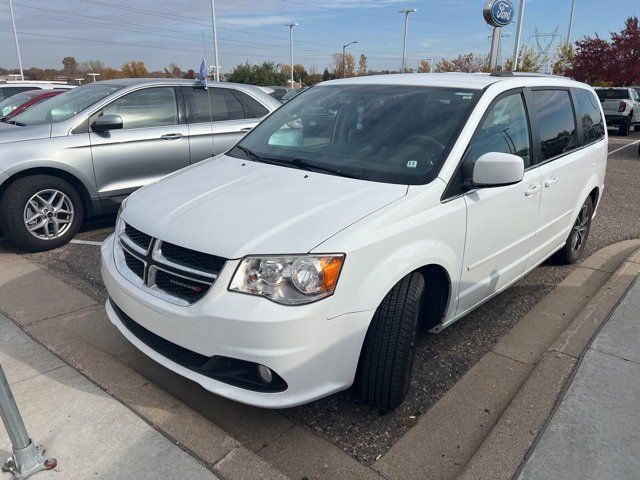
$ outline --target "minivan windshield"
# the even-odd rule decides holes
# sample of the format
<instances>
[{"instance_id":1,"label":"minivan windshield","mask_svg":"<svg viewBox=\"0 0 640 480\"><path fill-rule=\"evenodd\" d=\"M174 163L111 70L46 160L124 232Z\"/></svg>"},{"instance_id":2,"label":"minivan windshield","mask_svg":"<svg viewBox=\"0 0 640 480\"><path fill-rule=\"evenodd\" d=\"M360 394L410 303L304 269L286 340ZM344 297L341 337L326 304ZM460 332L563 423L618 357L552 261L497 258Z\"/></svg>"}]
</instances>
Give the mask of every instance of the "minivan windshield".
<instances>
[{"instance_id":1,"label":"minivan windshield","mask_svg":"<svg viewBox=\"0 0 640 480\"><path fill-rule=\"evenodd\" d=\"M43 102L11 118L11 122L21 126L57 123L68 119L87 108L96 102L124 87L123 85L105 84L101 84L97 83L75 88Z\"/></svg>"},{"instance_id":2,"label":"minivan windshield","mask_svg":"<svg viewBox=\"0 0 640 480\"><path fill-rule=\"evenodd\" d=\"M607 89L603 90L595 90L601 102L607 100L621 100L630 99L630 94L628 89Z\"/></svg>"},{"instance_id":3,"label":"minivan windshield","mask_svg":"<svg viewBox=\"0 0 640 480\"><path fill-rule=\"evenodd\" d=\"M269 116L227 154L235 157L380 182L403 184L425 184L434 179L474 105L481 94L481 90L402 85L375 85L354 84L316 86L289 101Z\"/></svg>"}]
</instances>

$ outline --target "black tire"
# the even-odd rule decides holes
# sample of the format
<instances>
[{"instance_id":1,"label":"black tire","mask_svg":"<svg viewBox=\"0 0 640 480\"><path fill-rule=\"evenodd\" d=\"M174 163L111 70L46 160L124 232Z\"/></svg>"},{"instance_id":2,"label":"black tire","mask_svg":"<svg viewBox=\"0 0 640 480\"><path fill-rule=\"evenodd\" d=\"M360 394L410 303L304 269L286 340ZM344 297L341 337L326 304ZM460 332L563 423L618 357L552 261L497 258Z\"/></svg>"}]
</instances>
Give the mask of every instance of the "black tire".
<instances>
[{"instance_id":1,"label":"black tire","mask_svg":"<svg viewBox=\"0 0 640 480\"><path fill-rule=\"evenodd\" d=\"M634 125L634 130L635 132L639 132L640 130L640 125Z\"/></svg>"},{"instance_id":2,"label":"black tire","mask_svg":"<svg viewBox=\"0 0 640 480\"><path fill-rule=\"evenodd\" d=\"M556 263L566 265L575 263L580 257L586 246L590 230L594 207L590 196L585 201L579 212L578 216L571 230L564 247L553 255L552 260Z\"/></svg>"},{"instance_id":3,"label":"black tire","mask_svg":"<svg viewBox=\"0 0 640 480\"><path fill-rule=\"evenodd\" d=\"M619 136L628 136L629 134L629 132L630 126L628 122L624 122L619 125L619 129L618 132Z\"/></svg>"},{"instance_id":4,"label":"black tire","mask_svg":"<svg viewBox=\"0 0 640 480\"><path fill-rule=\"evenodd\" d=\"M369 405L386 410L392 410L404 401L410 385L425 287L424 277L419 273L413 273L401 279L385 297L375 313L365 339L361 354L356 383L362 399Z\"/></svg>"},{"instance_id":5,"label":"black tire","mask_svg":"<svg viewBox=\"0 0 640 480\"><path fill-rule=\"evenodd\" d=\"M0 199L0 228L8 239L18 248L27 251L44 251L56 248L65 244L75 236L82 224L84 212L84 206L80 195L71 184L60 178L48 175L34 175L18 179L8 186ZM42 208L43 212L40 217L32 222L33 227L41 222L45 225L32 234L25 223L25 210L29 201L38 193L49 190L56 191L65 195L67 200L62 200L60 208L51 210L63 199L61 194L51 200L52 205L46 207L44 202L36 201L37 206ZM54 223L57 224L58 232L56 237ZM38 232L42 232L41 236L37 239ZM45 193L41 198L48 199ZM50 234L49 239L45 238L46 234ZM72 214L62 212L73 212ZM55 219L59 219L59 223Z\"/></svg>"}]
</instances>

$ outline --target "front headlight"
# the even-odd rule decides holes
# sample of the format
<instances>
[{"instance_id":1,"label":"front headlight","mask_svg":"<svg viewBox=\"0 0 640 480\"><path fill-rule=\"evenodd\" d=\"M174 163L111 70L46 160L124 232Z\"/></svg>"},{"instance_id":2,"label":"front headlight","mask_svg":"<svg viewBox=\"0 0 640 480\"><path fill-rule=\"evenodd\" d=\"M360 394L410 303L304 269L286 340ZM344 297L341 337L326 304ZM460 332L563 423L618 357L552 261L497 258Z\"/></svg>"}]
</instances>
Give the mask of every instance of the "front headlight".
<instances>
[{"instance_id":1,"label":"front headlight","mask_svg":"<svg viewBox=\"0 0 640 480\"><path fill-rule=\"evenodd\" d=\"M289 305L299 305L313 302L332 295L335 289L342 267L345 258L344 254L332 254L330 255L272 256L248 256L243 259L237 269L229 285L229 290L267 297L278 303Z\"/></svg>"},{"instance_id":2,"label":"front headlight","mask_svg":"<svg viewBox=\"0 0 640 480\"><path fill-rule=\"evenodd\" d=\"M125 228L125 224L121 217L121 215L125 207L129 197L126 197L122 202L119 209L116 219L115 235L116 239L117 239L124 230Z\"/></svg>"}]
</instances>

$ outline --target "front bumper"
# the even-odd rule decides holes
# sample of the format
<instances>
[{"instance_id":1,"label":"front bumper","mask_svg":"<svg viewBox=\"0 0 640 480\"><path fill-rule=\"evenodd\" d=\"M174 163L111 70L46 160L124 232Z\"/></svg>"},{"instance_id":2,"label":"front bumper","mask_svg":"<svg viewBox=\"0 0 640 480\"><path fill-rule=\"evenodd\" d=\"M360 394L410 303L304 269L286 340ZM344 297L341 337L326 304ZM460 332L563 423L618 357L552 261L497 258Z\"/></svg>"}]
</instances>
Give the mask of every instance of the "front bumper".
<instances>
[{"instance_id":1,"label":"front bumper","mask_svg":"<svg viewBox=\"0 0 640 480\"><path fill-rule=\"evenodd\" d=\"M284 306L259 297L227 291L227 287L238 261L230 260L211 289L202 300L186 307L175 305L157 298L130 283L117 271L113 256L113 236L102 246L102 275L111 301L123 312L138 324L156 335L192 352L209 357L223 356L264 365L270 368L283 378L288 385L285 391L274 393L252 391L215 380L176 363L151 348L132 333L122 322L108 301L106 308L110 320L132 344L148 356L169 369L200 384L204 388L214 393L243 403L266 408L286 408L309 402L347 388L353 383L361 348L373 311L351 313L327 320L330 298L304 306Z\"/></svg>"}]
</instances>

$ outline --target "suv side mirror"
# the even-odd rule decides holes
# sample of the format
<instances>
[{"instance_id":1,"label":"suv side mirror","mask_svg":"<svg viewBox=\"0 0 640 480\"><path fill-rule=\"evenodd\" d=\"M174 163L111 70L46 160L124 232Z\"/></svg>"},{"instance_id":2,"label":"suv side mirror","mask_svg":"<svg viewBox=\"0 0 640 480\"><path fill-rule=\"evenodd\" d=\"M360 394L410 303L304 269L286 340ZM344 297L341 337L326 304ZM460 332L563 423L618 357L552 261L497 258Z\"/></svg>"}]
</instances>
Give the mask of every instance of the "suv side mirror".
<instances>
[{"instance_id":1,"label":"suv side mirror","mask_svg":"<svg viewBox=\"0 0 640 480\"><path fill-rule=\"evenodd\" d=\"M94 132L106 132L112 130L119 129L123 129L123 123L122 118L118 115L103 115L99 117L92 123L91 128Z\"/></svg>"},{"instance_id":2,"label":"suv side mirror","mask_svg":"<svg viewBox=\"0 0 640 480\"><path fill-rule=\"evenodd\" d=\"M511 185L518 183L524 178L524 161L521 157L510 154L498 152L490 152L483 155L476 160L473 170L472 179L473 186L478 187L497 187Z\"/></svg>"}]
</instances>

